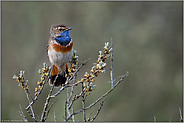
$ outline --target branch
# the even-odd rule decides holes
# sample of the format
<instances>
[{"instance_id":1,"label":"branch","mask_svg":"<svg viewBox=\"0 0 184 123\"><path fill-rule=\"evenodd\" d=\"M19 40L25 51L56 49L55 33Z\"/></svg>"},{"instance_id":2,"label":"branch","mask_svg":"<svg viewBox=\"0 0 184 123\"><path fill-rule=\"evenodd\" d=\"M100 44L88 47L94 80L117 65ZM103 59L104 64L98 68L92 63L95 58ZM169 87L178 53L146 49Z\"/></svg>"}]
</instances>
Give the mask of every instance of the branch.
<instances>
[{"instance_id":1,"label":"branch","mask_svg":"<svg viewBox=\"0 0 184 123\"><path fill-rule=\"evenodd\" d=\"M108 95L112 90L114 90L115 87L122 81L123 81L126 76L128 76L129 72L127 70L127 73L125 75L121 76L120 77L119 81L115 84L113 88L112 88L99 98L93 103L84 109L79 110L76 112L75 112L68 116L66 120L64 121L66 122L74 115L75 115L83 111L84 110L86 110L92 107L102 99Z\"/></svg>"},{"instance_id":2,"label":"branch","mask_svg":"<svg viewBox=\"0 0 184 123\"><path fill-rule=\"evenodd\" d=\"M84 88L83 90L80 94L76 95L75 94L69 106L68 105L69 110L72 106L75 100L76 101L80 96L81 98L82 94L85 90Z\"/></svg>"},{"instance_id":3,"label":"branch","mask_svg":"<svg viewBox=\"0 0 184 123\"><path fill-rule=\"evenodd\" d=\"M82 100L83 110L83 114L84 120L86 123L86 118L85 105L85 94L83 90L84 90L83 83L82 81L82 93L83 91L81 98L82 96Z\"/></svg>"},{"instance_id":4,"label":"branch","mask_svg":"<svg viewBox=\"0 0 184 123\"><path fill-rule=\"evenodd\" d=\"M47 77L47 81L43 83L43 84L40 90L38 90L38 92L33 101L30 103L29 104L26 108L27 111L30 107L31 106L34 104L38 97L41 93L46 82L47 83L48 83L50 74L50 71Z\"/></svg>"},{"instance_id":5,"label":"branch","mask_svg":"<svg viewBox=\"0 0 184 123\"><path fill-rule=\"evenodd\" d=\"M51 109L54 104L57 100L57 98L50 106L48 109L46 116L45 114L45 119L43 120L46 120Z\"/></svg>"},{"instance_id":6,"label":"branch","mask_svg":"<svg viewBox=\"0 0 184 123\"><path fill-rule=\"evenodd\" d=\"M103 106L104 101L105 103L106 98L104 98L104 99L100 104L100 106L96 114L91 121L92 123L94 121L99 114L99 113L101 110Z\"/></svg>"},{"instance_id":7,"label":"branch","mask_svg":"<svg viewBox=\"0 0 184 123\"><path fill-rule=\"evenodd\" d=\"M67 100L66 98L65 105L65 116L64 118L66 121L67 117Z\"/></svg>"},{"instance_id":8,"label":"branch","mask_svg":"<svg viewBox=\"0 0 184 123\"><path fill-rule=\"evenodd\" d=\"M32 118L33 119L36 121L37 121L35 117L34 112L32 106L30 106L30 107L32 114L30 115ZM26 88L25 92L26 90L26 96L28 100L29 104L31 103L29 97L28 90Z\"/></svg>"},{"instance_id":9,"label":"branch","mask_svg":"<svg viewBox=\"0 0 184 123\"><path fill-rule=\"evenodd\" d=\"M71 101L72 96L73 94L74 86L72 86L71 88L71 92L69 96L68 94L69 98L68 96L68 102Z\"/></svg>"},{"instance_id":10,"label":"branch","mask_svg":"<svg viewBox=\"0 0 184 123\"><path fill-rule=\"evenodd\" d=\"M67 111L69 115L71 114L70 109L67 107L69 107L69 103L71 98L73 94L73 91L74 87L71 88L71 93L69 95L69 88L67 88L67 96L65 104L65 120L67 117Z\"/></svg>"},{"instance_id":11,"label":"branch","mask_svg":"<svg viewBox=\"0 0 184 123\"><path fill-rule=\"evenodd\" d=\"M30 109L26 110L29 115L30 115L35 122L38 122L33 116L29 110ZM27 108L23 105L25 109Z\"/></svg>"},{"instance_id":12,"label":"branch","mask_svg":"<svg viewBox=\"0 0 184 123\"><path fill-rule=\"evenodd\" d=\"M114 50L112 38L111 39L111 49L112 47L111 55L111 59L110 57L111 63L110 61L111 66L110 70L111 82L111 87L115 86L113 84L114 79L113 81L113 50Z\"/></svg>"},{"instance_id":13,"label":"branch","mask_svg":"<svg viewBox=\"0 0 184 123\"><path fill-rule=\"evenodd\" d=\"M73 122L75 122L74 115L72 116ZM72 113L74 113L74 110L72 106Z\"/></svg>"},{"instance_id":14,"label":"branch","mask_svg":"<svg viewBox=\"0 0 184 123\"><path fill-rule=\"evenodd\" d=\"M99 98L93 103L86 108L87 109L91 108L93 106L97 103L102 99L108 95L112 90L114 90L115 87L122 81L123 81L126 76L128 76L128 72L129 74L128 70L127 73L125 75L121 76L119 77L121 77L119 81L115 84L113 88L112 88Z\"/></svg>"},{"instance_id":15,"label":"branch","mask_svg":"<svg viewBox=\"0 0 184 123\"><path fill-rule=\"evenodd\" d=\"M62 86L58 92L52 95L50 95L51 98L55 97L59 94L67 87L69 86L67 85L63 85L65 86ZM68 84L68 79L67 82L64 84Z\"/></svg>"},{"instance_id":16,"label":"branch","mask_svg":"<svg viewBox=\"0 0 184 123\"><path fill-rule=\"evenodd\" d=\"M183 122L182 113L181 112L181 108L179 108L180 118L180 122Z\"/></svg>"},{"instance_id":17,"label":"branch","mask_svg":"<svg viewBox=\"0 0 184 123\"><path fill-rule=\"evenodd\" d=\"M54 83L53 81L53 86L51 87L50 92L47 97L46 100L43 111L42 110L41 121L44 122L47 118L46 113L47 107L48 109L49 102L51 98L52 91L53 91L56 80L58 78L58 74L55 78ZM46 115L46 119L45 117ZM47 115L48 115L48 114L47 113Z\"/></svg>"},{"instance_id":18,"label":"branch","mask_svg":"<svg viewBox=\"0 0 184 123\"><path fill-rule=\"evenodd\" d=\"M51 98L50 95L50 93L46 99L46 102L44 106L44 108L42 112L41 118L41 122L44 122L45 121L45 117L44 119L46 112L46 110L49 104L50 98ZM54 87L54 86L53 85L53 87Z\"/></svg>"}]
</instances>

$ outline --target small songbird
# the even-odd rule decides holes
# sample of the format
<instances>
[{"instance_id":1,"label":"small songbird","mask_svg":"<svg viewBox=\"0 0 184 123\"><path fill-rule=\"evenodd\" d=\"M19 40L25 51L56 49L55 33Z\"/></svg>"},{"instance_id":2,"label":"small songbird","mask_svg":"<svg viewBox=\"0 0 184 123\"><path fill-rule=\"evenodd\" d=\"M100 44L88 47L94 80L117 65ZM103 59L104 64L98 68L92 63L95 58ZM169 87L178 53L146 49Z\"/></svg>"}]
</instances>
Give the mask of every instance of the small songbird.
<instances>
[{"instance_id":1,"label":"small songbird","mask_svg":"<svg viewBox=\"0 0 184 123\"><path fill-rule=\"evenodd\" d=\"M73 42L70 36L69 35L69 30L73 29L72 28L67 26L63 24L60 24L56 25L52 25L50 29L50 33L51 35L48 42L47 49L47 54L50 62L52 66L50 80L50 86L53 86L53 82L55 87L57 87L65 83L66 79L65 75L68 74L68 67L67 62L69 62L73 55ZM57 80L56 78L55 84L54 81L55 79L58 74Z\"/></svg>"}]
</instances>

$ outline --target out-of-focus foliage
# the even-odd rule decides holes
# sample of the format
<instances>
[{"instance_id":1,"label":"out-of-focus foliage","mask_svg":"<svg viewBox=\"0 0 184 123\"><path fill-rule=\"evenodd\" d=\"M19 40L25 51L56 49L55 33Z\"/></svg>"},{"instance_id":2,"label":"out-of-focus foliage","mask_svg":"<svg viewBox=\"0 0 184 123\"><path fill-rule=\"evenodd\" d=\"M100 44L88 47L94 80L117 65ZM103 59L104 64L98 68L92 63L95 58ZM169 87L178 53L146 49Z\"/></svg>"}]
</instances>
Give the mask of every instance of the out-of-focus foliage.
<instances>
[{"instance_id":1,"label":"out-of-focus foliage","mask_svg":"<svg viewBox=\"0 0 184 123\"><path fill-rule=\"evenodd\" d=\"M85 71L89 71L93 62L97 60L98 51L101 50L105 42L110 41L112 36L114 47L114 79L129 71L129 75L108 97L101 112L95 121L153 121L155 115L157 121L179 121L179 107L183 108L182 85L182 52L183 6L183 2L177 2L172 1L168 2L1 2L1 37L1 64L1 68L2 72L1 77L1 121L6 120L22 120L18 112L19 104L28 105L24 91L18 87L17 82L11 78L12 76L22 70L26 71L25 76L29 81L30 92L34 95L34 89L39 78L38 69L42 67L43 62L49 63L46 52L46 46L50 35L49 30L52 24L62 23L74 28L70 34L74 42L74 49L79 50L79 59L85 60L91 57L91 59L87 64L80 72L78 78L82 77ZM101 74L96 81L96 86L95 90L88 98L86 105L93 101L110 88L109 61L105 74ZM56 97L59 99L53 107L47 121L54 121L53 112L55 112L58 121L63 121L64 109L64 104L66 97L66 92ZM46 96L49 90L49 85L47 84L37 102L33 107L38 115L41 114L45 101ZM81 104L79 101L74 110L80 109ZM82 121L82 117L75 117L76 120ZM28 119L31 120L30 116L23 110ZM93 113L95 114L98 107L95 107Z\"/></svg>"}]
</instances>

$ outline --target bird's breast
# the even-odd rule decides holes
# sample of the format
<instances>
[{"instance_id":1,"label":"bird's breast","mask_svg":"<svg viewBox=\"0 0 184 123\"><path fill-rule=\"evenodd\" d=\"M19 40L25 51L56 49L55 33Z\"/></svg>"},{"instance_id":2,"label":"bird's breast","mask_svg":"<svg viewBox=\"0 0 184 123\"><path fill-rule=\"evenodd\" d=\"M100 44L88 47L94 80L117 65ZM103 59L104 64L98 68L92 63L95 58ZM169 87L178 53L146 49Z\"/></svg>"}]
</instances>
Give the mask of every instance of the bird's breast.
<instances>
[{"instance_id":1,"label":"bird's breast","mask_svg":"<svg viewBox=\"0 0 184 123\"><path fill-rule=\"evenodd\" d=\"M68 45L64 46L63 46L55 41L52 40L51 43L53 44L51 44L53 48L56 52L66 53L71 51L73 47L73 43L72 38Z\"/></svg>"},{"instance_id":2,"label":"bird's breast","mask_svg":"<svg viewBox=\"0 0 184 123\"><path fill-rule=\"evenodd\" d=\"M58 43L54 40L51 40L48 47L48 56L51 63L52 64L57 65L55 66L60 66L67 62L69 62L72 57L73 53L73 41L71 40L69 44L65 46L63 46Z\"/></svg>"}]
</instances>

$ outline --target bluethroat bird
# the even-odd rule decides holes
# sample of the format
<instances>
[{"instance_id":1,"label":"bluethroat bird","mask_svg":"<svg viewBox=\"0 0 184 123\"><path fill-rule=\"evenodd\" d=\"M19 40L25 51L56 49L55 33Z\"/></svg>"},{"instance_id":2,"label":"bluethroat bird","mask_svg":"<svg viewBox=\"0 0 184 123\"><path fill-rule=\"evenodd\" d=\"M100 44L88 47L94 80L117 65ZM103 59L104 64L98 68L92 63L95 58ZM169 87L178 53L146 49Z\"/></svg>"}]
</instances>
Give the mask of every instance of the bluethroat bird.
<instances>
[{"instance_id":1,"label":"bluethroat bird","mask_svg":"<svg viewBox=\"0 0 184 123\"><path fill-rule=\"evenodd\" d=\"M53 86L53 82L54 84L54 86L57 87L65 83L66 79L65 75L68 74L68 67L67 62L69 62L73 55L73 42L70 36L69 35L69 30L73 29L72 28L67 26L63 24L60 24L56 25L52 25L50 29L50 35L51 35L48 42L47 49L47 54L50 62L52 66L50 80L49 82L50 86ZM55 77L56 79L55 83L54 83ZM56 78L57 74L59 76Z\"/></svg>"}]
</instances>

